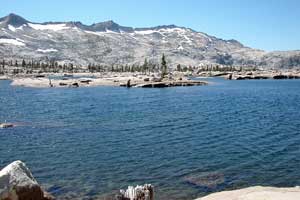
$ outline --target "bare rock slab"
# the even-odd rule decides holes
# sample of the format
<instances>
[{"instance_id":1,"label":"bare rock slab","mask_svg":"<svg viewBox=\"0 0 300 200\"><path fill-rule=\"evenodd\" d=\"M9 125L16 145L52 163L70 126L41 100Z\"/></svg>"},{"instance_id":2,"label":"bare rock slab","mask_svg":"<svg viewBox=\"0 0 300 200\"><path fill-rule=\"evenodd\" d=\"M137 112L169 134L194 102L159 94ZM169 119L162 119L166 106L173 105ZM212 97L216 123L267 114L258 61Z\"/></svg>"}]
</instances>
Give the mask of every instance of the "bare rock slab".
<instances>
[{"instance_id":1,"label":"bare rock slab","mask_svg":"<svg viewBox=\"0 0 300 200\"><path fill-rule=\"evenodd\" d=\"M288 188L280 188L268 187L254 186L256 187L251 187L243 189L237 190L220 192L209 195L208 196L197 199L195 200L299 200L300 198L300 187Z\"/></svg>"},{"instance_id":2,"label":"bare rock slab","mask_svg":"<svg viewBox=\"0 0 300 200\"><path fill-rule=\"evenodd\" d=\"M50 195L44 192L38 183L33 176L30 171L22 161L16 161L3 168L0 172L0 199L3 200L53 200L54 198Z\"/></svg>"}]
</instances>

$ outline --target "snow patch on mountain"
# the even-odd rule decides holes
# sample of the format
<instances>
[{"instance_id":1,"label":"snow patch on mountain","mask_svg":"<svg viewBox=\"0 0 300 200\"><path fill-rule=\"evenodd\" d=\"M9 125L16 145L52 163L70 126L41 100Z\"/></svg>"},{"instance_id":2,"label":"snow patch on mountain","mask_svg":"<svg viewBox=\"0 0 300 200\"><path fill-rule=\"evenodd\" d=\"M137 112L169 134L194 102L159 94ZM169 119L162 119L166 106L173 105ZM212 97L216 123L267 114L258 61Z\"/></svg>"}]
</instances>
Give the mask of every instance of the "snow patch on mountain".
<instances>
[{"instance_id":1,"label":"snow patch on mountain","mask_svg":"<svg viewBox=\"0 0 300 200\"><path fill-rule=\"evenodd\" d=\"M182 36L184 37L186 41L185 42L191 45L193 42L192 41L188 36L184 35Z\"/></svg>"},{"instance_id":2,"label":"snow patch on mountain","mask_svg":"<svg viewBox=\"0 0 300 200\"><path fill-rule=\"evenodd\" d=\"M176 32L174 33L182 32L186 32L186 30L182 28L167 28L163 29L160 29L161 32L173 33Z\"/></svg>"},{"instance_id":3,"label":"snow patch on mountain","mask_svg":"<svg viewBox=\"0 0 300 200\"><path fill-rule=\"evenodd\" d=\"M24 37L32 39L37 39L33 37L28 35L23 35Z\"/></svg>"},{"instance_id":4,"label":"snow patch on mountain","mask_svg":"<svg viewBox=\"0 0 300 200\"><path fill-rule=\"evenodd\" d=\"M84 31L85 33L92 34L100 36L108 35L113 34L126 34L126 32L121 32L119 33L114 31L108 30L101 32L97 31Z\"/></svg>"},{"instance_id":5,"label":"snow patch on mountain","mask_svg":"<svg viewBox=\"0 0 300 200\"><path fill-rule=\"evenodd\" d=\"M14 26L10 25L8 25L8 29L14 32L16 31L16 28Z\"/></svg>"},{"instance_id":6,"label":"snow patch on mountain","mask_svg":"<svg viewBox=\"0 0 300 200\"><path fill-rule=\"evenodd\" d=\"M158 31L152 30L147 30L143 31L136 31L133 33L143 35L147 35L155 33L159 32Z\"/></svg>"},{"instance_id":7,"label":"snow patch on mountain","mask_svg":"<svg viewBox=\"0 0 300 200\"><path fill-rule=\"evenodd\" d=\"M101 32L87 31L83 31L86 33L100 36L103 36L105 32Z\"/></svg>"},{"instance_id":8,"label":"snow patch on mountain","mask_svg":"<svg viewBox=\"0 0 300 200\"><path fill-rule=\"evenodd\" d=\"M25 46L25 44L23 40L19 39L12 39L4 38L0 38L0 44L9 44L19 46Z\"/></svg>"},{"instance_id":9,"label":"snow patch on mountain","mask_svg":"<svg viewBox=\"0 0 300 200\"><path fill-rule=\"evenodd\" d=\"M169 33L182 33L186 32L186 30L182 28L161 28L163 29L155 30L156 29L152 30L153 29L147 30L142 30L134 31L135 34L145 35L149 35L155 33L162 33L160 34Z\"/></svg>"},{"instance_id":10,"label":"snow patch on mountain","mask_svg":"<svg viewBox=\"0 0 300 200\"><path fill-rule=\"evenodd\" d=\"M183 46L181 45L176 49L179 50L184 50Z\"/></svg>"},{"instance_id":11,"label":"snow patch on mountain","mask_svg":"<svg viewBox=\"0 0 300 200\"><path fill-rule=\"evenodd\" d=\"M16 30L23 30L23 26L24 27L28 26L26 25L26 24L19 27L16 28Z\"/></svg>"},{"instance_id":12,"label":"snow patch on mountain","mask_svg":"<svg viewBox=\"0 0 300 200\"><path fill-rule=\"evenodd\" d=\"M107 30L103 33L113 33L114 34L115 33L120 34L117 32L106 29Z\"/></svg>"},{"instance_id":13,"label":"snow patch on mountain","mask_svg":"<svg viewBox=\"0 0 300 200\"><path fill-rule=\"evenodd\" d=\"M67 24L36 24L28 23L28 25L32 28L36 30L47 30L58 31L66 29L67 29L71 28L65 25Z\"/></svg>"},{"instance_id":14,"label":"snow patch on mountain","mask_svg":"<svg viewBox=\"0 0 300 200\"><path fill-rule=\"evenodd\" d=\"M14 26L9 24L8 27L9 30L13 32L16 32L18 30L23 30L23 26L24 27L28 25L24 25L17 27ZM5 29L4 28L4 30L5 30Z\"/></svg>"},{"instance_id":15,"label":"snow patch on mountain","mask_svg":"<svg viewBox=\"0 0 300 200\"><path fill-rule=\"evenodd\" d=\"M56 52L59 50L51 48L49 49L39 49L35 50L38 52L45 53Z\"/></svg>"}]
</instances>

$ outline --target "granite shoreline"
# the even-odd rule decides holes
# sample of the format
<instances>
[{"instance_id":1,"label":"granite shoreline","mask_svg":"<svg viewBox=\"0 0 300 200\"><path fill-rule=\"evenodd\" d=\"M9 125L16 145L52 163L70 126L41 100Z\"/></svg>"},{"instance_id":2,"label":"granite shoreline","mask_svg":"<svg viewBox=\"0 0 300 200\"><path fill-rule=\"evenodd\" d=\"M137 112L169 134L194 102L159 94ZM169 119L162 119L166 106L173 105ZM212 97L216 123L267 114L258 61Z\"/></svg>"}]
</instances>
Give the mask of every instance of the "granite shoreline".
<instances>
[{"instance_id":1,"label":"granite shoreline","mask_svg":"<svg viewBox=\"0 0 300 200\"><path fill-rule=\"evenodd\" d=\"M27 166L21 161L15 161L5 167L0 172L0 200L53 200L58 199L43 189L36 180ZM218 192L194 200L284 200L300 200L300 188L299 186L288 188L265 187L259 186L256 186L247 188L229 191ZM117 194L115 196L115 200L154 200L155 198L154 192L155 192L154 186L150 184L143 185L134 187L130 186L126 190L122 190Z\"/></svg>"},{"instance_id":2,"label":"granite shoreline","mask_svg":"<svg viewBox=\"0 0 300 200\"><path fill-rule=\"evenodd\" d=\"M4 76L0 77L0 80L12 80L11 86L18 86L38 88L47 88L51 87L55 88L76 87L84 87L107 86L126 87L159 88L164 87L187 86L192 86L205 85L208 83L204 81L195 80L191 80L187 77L182 74L169 75L163 78L160 77L159 74L153 73L154 74L132 73L78 73L74 74L46 74L30 75L8 76Z\"/></svg>"},{"instance_id":3,"label":"granite shoreline","mask_svg":"<svg viewBox=\"0 0 300 200\"><path fill-rule=\"evenodd\" d=\"M56 88L75 87L93 87L97 86L134 87L142 87L146 88L163 87L207 85L208 81L192 80L194 78L200 78L219 77L230 80L275 79L300 79L300 70L261 70L263 71L220 72L222 71L192 73L175 71L162 78L159 73L144 73L122 72L86 73L53 73L31 74L20 74L15 76L11 75L4 75L0 76L0 80L12 80L11 86L18 86L40 88L45 88L52 87Z\"/></svg>"}]
</instances>

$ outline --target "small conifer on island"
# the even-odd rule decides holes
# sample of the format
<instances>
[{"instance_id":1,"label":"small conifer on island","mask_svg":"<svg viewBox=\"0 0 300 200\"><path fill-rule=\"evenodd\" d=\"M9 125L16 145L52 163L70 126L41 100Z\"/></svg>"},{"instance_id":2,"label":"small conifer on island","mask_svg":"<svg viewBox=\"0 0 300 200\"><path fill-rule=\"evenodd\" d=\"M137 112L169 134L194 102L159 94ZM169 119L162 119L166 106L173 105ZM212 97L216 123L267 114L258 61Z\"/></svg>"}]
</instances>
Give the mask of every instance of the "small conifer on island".
<instances>
[{"instance_id":1,"label":"small conifer on island","mask_svg":"<svg viewBox=\"0 0 300 200\"><path fill-rule=\"evenodd\" d=\"M167 74L167 64L164 53L162 56L161 63L161 78L164 78Z\"/></svg>"}]
</instances>

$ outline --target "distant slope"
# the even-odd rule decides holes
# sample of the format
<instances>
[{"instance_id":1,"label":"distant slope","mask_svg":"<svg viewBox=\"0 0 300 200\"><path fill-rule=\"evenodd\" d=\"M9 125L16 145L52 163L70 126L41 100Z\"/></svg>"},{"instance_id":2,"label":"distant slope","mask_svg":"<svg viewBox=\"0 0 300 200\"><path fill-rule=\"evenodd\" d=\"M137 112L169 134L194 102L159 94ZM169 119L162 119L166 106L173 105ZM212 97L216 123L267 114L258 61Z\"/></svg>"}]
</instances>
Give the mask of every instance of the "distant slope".
<instances>
[{"instance_id":1,"label":"distant slope","mask_svg":"<svg viewBox=\"0 0 300 200\"><path fill-rule=\"evenodd\" d=\"M133 64L142 63L146 57L152 63L159 63L162 53L166 54L170 67L174 67L178 64L186 65L215 64L248 66L248 65L277 68L300 67L300 51L272 52L269 53L261 50L252 49L243 45L235 40L224 40L187 28L173 25L148 28L136 28L121 26L112 21L103 22L90 25L85 25L80 22L55 22L37 23L31 22L15 14L11 14L0 19L0 58L13 59L21 58L30 59L53 59L64 62L72 62L76 64L86 65L90 63L107 64Z\"/></svg>"}]
</instances>

